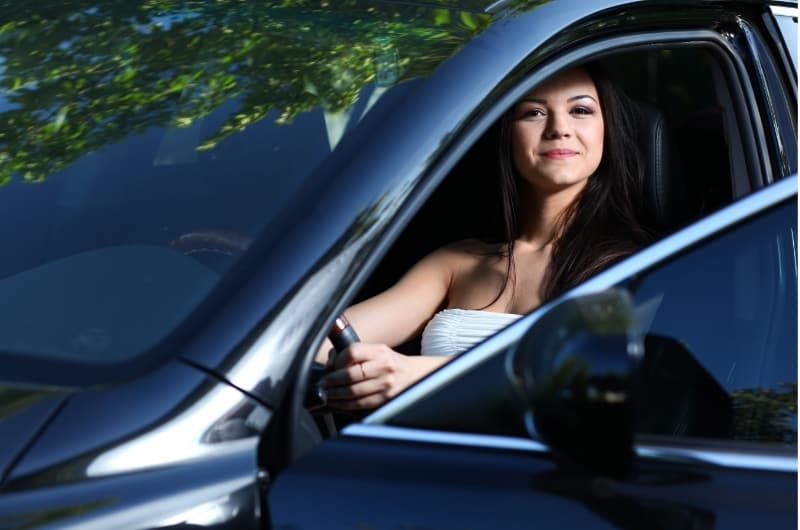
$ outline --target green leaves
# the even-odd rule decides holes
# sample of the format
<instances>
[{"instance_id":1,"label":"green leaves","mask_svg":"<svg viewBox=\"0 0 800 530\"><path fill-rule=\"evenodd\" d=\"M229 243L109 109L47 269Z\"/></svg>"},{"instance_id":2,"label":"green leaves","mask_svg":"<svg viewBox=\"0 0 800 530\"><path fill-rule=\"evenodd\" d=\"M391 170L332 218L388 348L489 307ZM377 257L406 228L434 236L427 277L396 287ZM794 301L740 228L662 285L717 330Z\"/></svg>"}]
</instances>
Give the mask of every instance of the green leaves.
<instances>
[{"instance_id":1,"label":"green leaves","mask_svg":"<svg viewBox=\"0 0 800 530\"><path fill-rule=\"evenodd\" d=\"M298 114L320 107L333 112L344 111L355 103L362 88L369 83L393 84L410 77L425 75L486 26L490 18L481 14L344 0L324 10L317 1L295 0L258 4L233 0L206 2L183 0L114 1L92 5L85 2L32 3L30 9L13 9L13 0L0 0L5 19L0 26L0 153L0 185L14 178L38 182L87 155L152 127L188 127L233 98L240 107L195 147L205 151L270 115L279 123L289 124ZM15 12L26 18L10 19Z\"/></svg>"}]
</instances>

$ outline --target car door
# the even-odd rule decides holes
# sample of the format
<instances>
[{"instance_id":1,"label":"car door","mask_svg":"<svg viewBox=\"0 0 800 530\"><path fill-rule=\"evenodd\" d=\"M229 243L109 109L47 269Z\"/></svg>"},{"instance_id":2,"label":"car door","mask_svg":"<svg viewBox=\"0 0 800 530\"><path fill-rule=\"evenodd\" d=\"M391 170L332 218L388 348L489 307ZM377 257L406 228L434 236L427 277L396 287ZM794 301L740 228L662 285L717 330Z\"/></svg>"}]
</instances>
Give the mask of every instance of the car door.
<instances>
[{"instance_id":1,"label":"car door","mask_svg":"<svg viewBox=\"0 0 800 530\"><path fill-rule=\"evenodd\" d=\"M647 335L645 364L637 377L636 454L633 472L621 478L595 473L558 456L526 425L525 410L509 381L508 356L526 330L542 318L557 301L537 311L479 345L360 422L346 427L339 437L322 443L277 478L268 496L275 528L703 528L796 527L797 373L797 336L796 177L790 177L679 231L566 294L567 299L614 286L627 290L633 297L641 330Z\"/></svg>"}]
</instances>

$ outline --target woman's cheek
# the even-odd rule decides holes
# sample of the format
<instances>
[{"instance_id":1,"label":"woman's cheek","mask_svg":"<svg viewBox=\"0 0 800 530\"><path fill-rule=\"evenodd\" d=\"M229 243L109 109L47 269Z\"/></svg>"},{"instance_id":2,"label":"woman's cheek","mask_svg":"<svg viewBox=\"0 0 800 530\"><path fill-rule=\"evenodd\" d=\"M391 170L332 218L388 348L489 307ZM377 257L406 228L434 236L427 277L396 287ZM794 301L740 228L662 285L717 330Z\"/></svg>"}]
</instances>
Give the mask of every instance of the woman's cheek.
<instances>
[{"instance_id":1,"label":"woman's cheek","mask_svg":"<svg viewBox=\"0 0 800 530\"><path fill-rule=\"evenodd\" d=\"M538 145L537 135L538 133L536 125L537 124L525 122L525 125L519 125L515 127L512 136L512 148L515 154L519 153L520 154L531 152L535 150L536 145Z\"/></svg>"}]
</instances>

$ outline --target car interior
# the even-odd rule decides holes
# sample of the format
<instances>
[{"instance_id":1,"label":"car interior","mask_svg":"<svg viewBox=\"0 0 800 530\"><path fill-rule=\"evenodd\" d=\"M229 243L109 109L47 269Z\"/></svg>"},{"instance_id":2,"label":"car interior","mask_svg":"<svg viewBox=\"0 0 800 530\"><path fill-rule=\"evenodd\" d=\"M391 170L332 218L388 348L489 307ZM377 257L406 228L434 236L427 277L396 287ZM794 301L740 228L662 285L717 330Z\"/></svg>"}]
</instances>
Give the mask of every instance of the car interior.
<instances>
[{"instance_id":1,"label":"car interior","mask_svg":"<svg viewBox=\"0 0 800 530\"><path fill-rule=\"evenodd\" d=\"M603 67L622 90L634 101L639 110L638 139L645 168L643 185L647 210L651 217L645 221L657 235L663 236L727 204L747 186L735 184L735 180L747 181L743 163L739 172L731 172L738 162L732 158L743 151L733 147L740 142L736 128L722 62L712 51L701 47L679 47L655 49L651 48L610 55L602 59ZM492 125L453 168L391 247L383 260L366 282L354 301L366 299L389 287L418 260L442 245L465 238L500 239L502 232L499 189L495 182L498 164L498 122ZM419 351L418 340L400 347L403 352L413 354Z\"/></svg>"},{"instance_id":2,"label":"car interior","mask_svg":"<svg viewBox=\"0 0 800 530\"><path fill-rule=\"evenodd\" d=\"M597 58L612 80L633 100L638 114L637 136L644 166L643 185L647 223L658 240L756 190L761 178L754 136L745 125L748 114L744 94L747 89L736 77L735 65L716 47L705 42L629 48ZM783 360L780 369L753 371L738 382L729 378L736 361L720 353L687 347L681 338L681 324L669 333L648 332L645 347L649 357L638 384L645 394L638 403L636 432L640 434L733 439L736 408L736 393L783 384L774 378L789 373ZM450 170L396 238L349 304L364 300L390 287L421 258L448 242L469 238L501 240L503 228L497 179L499 120L489 126ZM430 398L414 404L391 419L390 424L417 427L514 436L525 435L525 427L493 404L483 403L472 385L485 381L487 372L476 368L440 390L443 399ZM334 414L332 418L315 418L324 437L364 416ZM720 271L714 287L736 297L742 286L732 275ZM667 312L680 311L689 284L661 307ZM420 337L394 348L407 355L420 354ZM735 314L720 317L720 327L738 321ZM447 408L447 403L459 403L458 409ZM792 320L791 311L779 318ZM765 335L754 332L754 341Z\"/></svg>"},{"instance_id":3,"label":"car interior","mask_svg":"<svg viewBox=\"0 0 800 530\"><path fill-rule=\"evenodd\" d=\"M745 119L738 82L731 81L732 66L710 46L687 46L635 49L602 57L603 67L636 105L638 112L637 135L644 165L643 184L645 207L650 217L643 221L661 238L743 196L757 187L758 169L754 170L753 138L737 122ZM734 396L738 390L774 386L782 371L742 374L737 382L730 378L737 361L705 351L692 351L679 337L648 332L645 345L649 360L643 364L638 387L642 394L637 413L637 433L725 439L734 436ZM415 262L444 243L465 238L499 239L502 232L499 191L497 185L499 120L491 126L451 170L388 251L356 297L356 302L378 293L392 285ZM741 286L721 268L717 280L707 278L707 284L735 295ZM474 425L476 432L519 432L524 429L514 421L499 421L496 426ZM670 297L658 311L675 313L686 293ZM420 341L419 337L395 349L411 355L419 354ZM764 335L752 330L743 340L763 340ZM338 427L353 421L356 417L335 418ZM721 316L721 323L738 322L736 315ZM440 429L443 414L429 414ZM420 413L412 424L419 425L416 421L427 413ZM686 332L679 323L676 333Z\"/></svg>"},{"instance_id":4,"label":"car interior","mask_svg":"<svg viewBox=\"0 0 800 530\"><path fill-rule=\"evenodd\" d=\"M722 56L707 46L638 47L602 57L602 66L610 77L635 103L637 114L637 135L643 166L645 210L649 215L645 222L657 237L666 235L716 210L749 191L750 184L735 112L735 83L729 83L731 69ZM444 244L466 238L501 240L503 227L497 176L499 123L497 119L454 166L401 233L368 278L353 301L357 302L387 289L421 258ZM696 412L690 421L685 422L684 434L711 435L724 431L730 423L730 416L718 412L729 408L726 393L678 342L669 337L651 336L648 345L659 368L650 370L649 382L654 392L665 392L674 397L672 409L664 409L660 422L641 422L639 432L666 433L675 426L671 419L691 408ZM330 435L361 415L336 415L314 418L321 431ZM689 383L675 385L674 373L690 373L698 392L683 392ZM418 337L395 349L409 355L419 354L421 341ZM520 432L525 430L515 421L496 426L502 431ZM663 359L672 359L669 369L663 369ZM493 426L479 425L478 433Z\"/></svg>"}]
</instances>

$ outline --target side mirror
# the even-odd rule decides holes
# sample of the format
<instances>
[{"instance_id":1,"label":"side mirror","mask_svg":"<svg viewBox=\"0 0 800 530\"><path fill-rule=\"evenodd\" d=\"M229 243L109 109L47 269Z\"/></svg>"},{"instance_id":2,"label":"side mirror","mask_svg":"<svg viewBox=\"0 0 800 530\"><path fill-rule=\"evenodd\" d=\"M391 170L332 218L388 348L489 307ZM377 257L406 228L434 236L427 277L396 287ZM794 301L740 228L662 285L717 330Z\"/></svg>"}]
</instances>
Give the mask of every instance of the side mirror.
<instances>
[{"instance_id":1,"label":"side mirror","mask_svg":"<svg viewBox=\"0 0 800 530\"><path fill-rule=\"evenodd\" d=\"M508 355L509 374L522 399L526 427L530 435L546 442L556 454L568 461L598 473L615 476L626 474L633 462L634 413L631 394L634 372L644 352L643 339L637 323L632 299L625 290L610 290L566 300L551 309L537 321Z\"/></svg>"}]
</instances>

